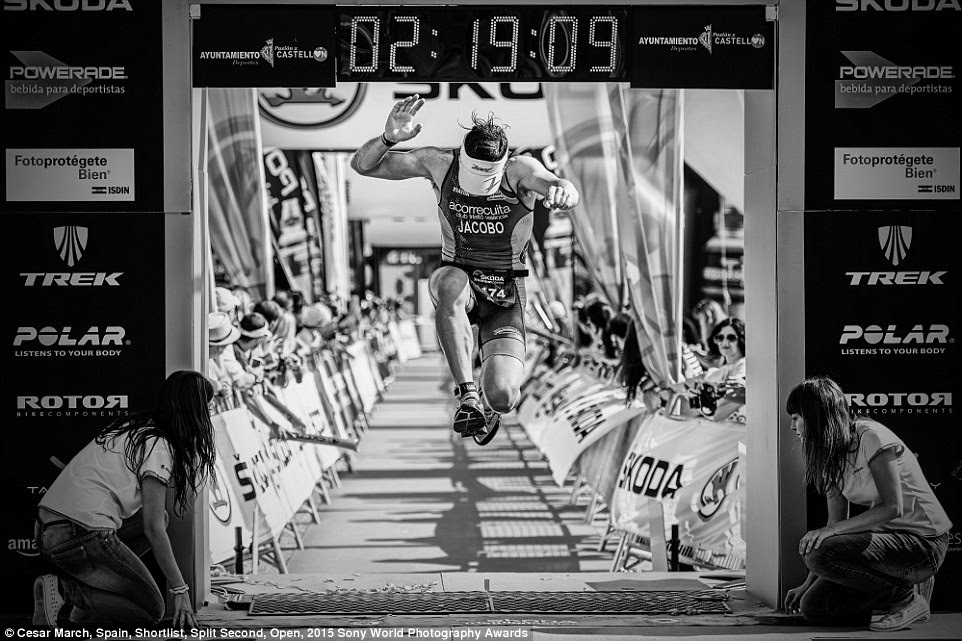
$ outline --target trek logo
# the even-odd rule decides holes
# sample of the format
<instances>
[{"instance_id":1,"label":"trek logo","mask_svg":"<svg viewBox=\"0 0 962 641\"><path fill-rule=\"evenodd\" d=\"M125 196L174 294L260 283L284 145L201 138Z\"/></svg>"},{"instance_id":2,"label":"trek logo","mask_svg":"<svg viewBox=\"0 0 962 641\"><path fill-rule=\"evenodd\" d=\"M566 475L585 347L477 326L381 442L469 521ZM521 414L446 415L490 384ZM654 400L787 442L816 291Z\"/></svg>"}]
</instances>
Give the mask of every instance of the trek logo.
<instances>
[{"instance_id":1,"label":"trek logo","mask_svg":"<svg viewBox=\"0 0 962 641\"><path fill-rule=\"evenodd\" d=\"M48 326L39 329L32 327L19 327L13 345L17 347L36 342L43 346L48 347L58 346L62 347L101 346L120 346L124 345L125 328L117 326L107 326L102 333L97 326L93 326L82 333L74 333L69 325L60 329Z\"/></svg>"},{"instance_id":2,"label":"trek logo","mask_svg":"<svg viewBox=\"0 0 962 641\"><path fill-rule=\"evenodd\" d=\"M870 11L885 12L912 12L953 11L962 11L959 0L836 0L835 12L854 12L859 11L866 12Z\"/></svg>"},{"instance_id":3,"label":"trek logo","mask_svg":"<svg viewBox=\"0 0 962 641\"><path fill-rule=\"evenodd\" d=\"M952 406L952 392L930 393L918 392L914 393L900 392L891 392L889 393L852 393L846 395L850 407L855 408L900 407L927 407L940 406L945 407Z\"/></svg>"},{"instance_id":4,"label":"trek logo","mask_svg":"<svg viewBox=\"0 0 962 641\"><path fill-rule=\"evenodd\" d=\"M840 336L839 345L846 345L853 341L861 340L870 345L896 345L923 344L928 345L953 343L955 338L949 338L949 326L941 324L930 324L927 329L920 323L903 335L896 325L889 325L884 329L878 325L870 325L864 328L858 325L845 325Z\"/></svg>"},{"instance_id":5,"label":"trek logo","mask_svg":"<svg viewBox=\"0 0 962 641\"><path fill-rule=\"evenodd\" d=\"M849 277L849 286L904 285L943 285L947 270L937 271L858 271L844 272ZM878 243L883 254L893 266L897 266L904 261L911 246L913 235L911 226L880 226L878 230Z\"/></svg>"},{"instance_id":6,"label":"trek logo","mask_svg":"<svg viewBox=\"0 0 962 641\"><path fill-rule=\"evenodd\" d=\"M111 395L107 396L95 395L50 395L48 396L17 396L17 410L32 409L36 410L79 409L89 409L93 410L108 409L129 409L128 395Z\"/></svg>"},{"instance_id":7,"label":"trek logo","mask_svg":"<svg viewBox=\"0 0 962 641\"><path fill-rule=\"evenodd\" d=\"M66 263L68 267L73 267L82 257L87 244L88 230L86 227L74 226L62 226L53 228L54 238L56 248L61 259Z\"/></svg>"},{"instance_id":8,"label":"trek logo","mask_svg":"<svg viewBox=\"0 0 962 641\"><path fill-rule=\"evenodd\" d=\"M4 0L4 11L44 11L67 12L98 12L120 10L132 12L133 10L128 0Z\"/></svg>"},{"instance_id":9,"label":"trek logo","mask_svg":"<svg viewBox=\"0 0 962 641\"><path fill-rule=\"evenodd\" d=\"M698 516L704 521L711 519L724 503L725 498L737 488L740 480L740 475L736 474L739 459L735 458L716 470L702 489L699 498L700 507L697 511Z\"/></svg>"}]
</instances>

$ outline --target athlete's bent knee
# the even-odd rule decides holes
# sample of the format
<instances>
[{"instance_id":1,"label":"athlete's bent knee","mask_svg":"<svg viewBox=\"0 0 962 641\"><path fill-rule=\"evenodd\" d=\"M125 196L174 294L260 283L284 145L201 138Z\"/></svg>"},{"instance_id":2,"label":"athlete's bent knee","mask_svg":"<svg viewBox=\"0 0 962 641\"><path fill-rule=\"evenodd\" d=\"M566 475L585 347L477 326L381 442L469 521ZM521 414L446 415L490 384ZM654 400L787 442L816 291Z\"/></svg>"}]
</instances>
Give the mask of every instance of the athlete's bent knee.
<instances>
[{"instance_id":1,"label":"athlete's bent knee","mask_svg":"<svg viewBox=\"0 0 962 641\"><path fill-rule=\"evenodd\" d=\"M512 411L515 399L519 395L518 391L510 387L498 385L494 385L484 388L485 398L489 407L496 412L501 413L506 413Z\"/></svg>"}]
</instances>

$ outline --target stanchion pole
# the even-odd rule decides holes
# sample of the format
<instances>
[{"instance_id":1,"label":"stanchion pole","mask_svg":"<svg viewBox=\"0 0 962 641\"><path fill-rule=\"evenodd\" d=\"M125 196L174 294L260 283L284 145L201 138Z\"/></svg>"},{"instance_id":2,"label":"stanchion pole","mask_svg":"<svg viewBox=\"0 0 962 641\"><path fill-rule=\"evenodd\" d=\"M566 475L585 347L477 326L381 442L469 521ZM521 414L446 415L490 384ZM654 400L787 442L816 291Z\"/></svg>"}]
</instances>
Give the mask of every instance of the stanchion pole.
<instances>
[{"instance_id":1,"label":"stanchion pole","mask_svg":"<svg viewBox=\"0 0 962 641\"><path fill-rule=\"evenodd\" d=\"M671 558L670 571L678 572L680 565L679 562L680 542L679 527L677 523L671 526Z\"/></svg>"},{"instance_id":2,"label":"stanchion pole","mask_svg":"<svg viewBox=\"0 0 962 641\"><path fill-rule=\"evenodd\" d=\"M234 568L235 574L240 575L244 573L243 570L244 549L243 542L243 530L240 526L234 528L235 536L235 559Z\"/></svg>"}]
</instances>

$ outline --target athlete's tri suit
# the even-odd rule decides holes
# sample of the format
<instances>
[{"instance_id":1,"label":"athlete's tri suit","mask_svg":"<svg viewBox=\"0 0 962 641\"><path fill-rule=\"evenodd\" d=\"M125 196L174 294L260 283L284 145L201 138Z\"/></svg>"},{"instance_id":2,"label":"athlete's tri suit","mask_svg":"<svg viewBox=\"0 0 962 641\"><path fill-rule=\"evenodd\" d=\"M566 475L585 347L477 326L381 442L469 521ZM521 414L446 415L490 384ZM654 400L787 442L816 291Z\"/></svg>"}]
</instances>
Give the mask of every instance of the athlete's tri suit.
<instances>
[{"instance_id":1,"label":"athlete's tri suit","mask_svg":"<svg viewBox=\"0 0 962 641\"><path fill-rule=\"evenodd\" d=\"M438 212L442 231L442 266L455 266L467 274L475 302L468 315L471 323L479 326L479 346L498 338L510 338L525 342L524 311L526 297L524 278L527 274L525 261L533 224L533 211L527 208L516 193L502 186L493 194L488 196L469 194L458 185L459 149L454 149L454 158L439 190Z\"/></svg>"}]
</instances>

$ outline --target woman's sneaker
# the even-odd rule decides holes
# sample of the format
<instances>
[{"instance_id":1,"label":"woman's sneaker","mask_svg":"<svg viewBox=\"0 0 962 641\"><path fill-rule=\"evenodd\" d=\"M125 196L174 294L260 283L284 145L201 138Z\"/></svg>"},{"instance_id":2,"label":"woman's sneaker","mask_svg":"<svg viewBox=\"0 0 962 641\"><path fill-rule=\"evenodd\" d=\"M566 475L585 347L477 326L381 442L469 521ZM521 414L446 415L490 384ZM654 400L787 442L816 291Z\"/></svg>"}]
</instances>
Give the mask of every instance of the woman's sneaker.
<instances>
[{"instance_id":1,"label":"woman's sneaker","mask_svg":"<svg viewBox=\"0 0 962 641\"><path fill-rule=\"evenodd\" d=\"M33 588L35 606L32 621L34 625L53 628L57 626L58 616L65 602L60 592L58 578L52 574L43 574L35 580Z\"/></svg>"},{"instance_id":2,"label":"woman's sneaker","mask_svg":"<svg viewBox=\"0 0 962 641\"><path fill-rule=\"evenodd\" d=\"M870 630L877 631L895 631L903 629L917 623L923 623L928 620L930 613L929 605L925 598L913 590L913 595L909 602L886 614L877 621L870 624Z\"/></svg>"}]
</instances>

